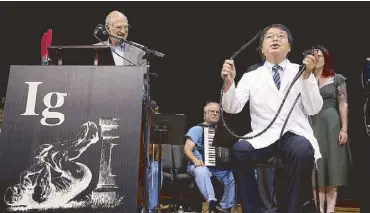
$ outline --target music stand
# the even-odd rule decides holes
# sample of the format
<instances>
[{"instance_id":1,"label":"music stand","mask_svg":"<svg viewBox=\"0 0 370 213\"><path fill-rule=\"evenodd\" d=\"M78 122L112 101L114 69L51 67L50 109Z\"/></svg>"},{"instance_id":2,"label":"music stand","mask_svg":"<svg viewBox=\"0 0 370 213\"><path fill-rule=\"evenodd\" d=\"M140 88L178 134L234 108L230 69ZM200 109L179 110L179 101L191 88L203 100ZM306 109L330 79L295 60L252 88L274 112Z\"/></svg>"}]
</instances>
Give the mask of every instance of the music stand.
<instances>
[{"instance_id":1,"label":"music stand","mask_svg":"<svg viewBox=\"0 0 370 213\"><path fill-rule=\"evenodd\" d=\"M67 45L65 46L49 46L48 49L49 56L54 65L96 65L115 66L113 55L112 55L110 46L104 45Z\"/></svg>"},{"instance_id":2,"label":"music stand","mask_svg":"<svg viewBox=\"0 0 370 213\"><path fill-rule=\"evenodd\" d=\"M160 199L161 179L161 172L162 144L181 145L184 143L185 128L186 122L186 115L182 114L153 114L152 119L151 137L154 141L158 141L159 152L158 167L159 172L158 173L158 196L157 211L159 208ZM154 149L153 154L154 156Z\"/></svg>"}]
</instances>

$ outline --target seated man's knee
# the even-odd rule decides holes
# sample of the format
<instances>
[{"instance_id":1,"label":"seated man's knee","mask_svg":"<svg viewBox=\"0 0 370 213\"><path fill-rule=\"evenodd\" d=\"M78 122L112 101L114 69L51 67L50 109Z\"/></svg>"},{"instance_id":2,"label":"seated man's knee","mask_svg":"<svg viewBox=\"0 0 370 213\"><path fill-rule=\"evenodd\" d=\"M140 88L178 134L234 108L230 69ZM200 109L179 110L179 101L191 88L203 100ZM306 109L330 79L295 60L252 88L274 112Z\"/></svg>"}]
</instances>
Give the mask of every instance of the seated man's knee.
<instances>
[{"instance_id":1,"label":"seated man's knee","mask_svg":"<svg viewBox=\"0 0 370 213\"><path fill-rule=\"evenodd\" d=\"M233 174L231 170L225 170L223 175L222 173L222 178L218 180L224 184L229 185L234 183L234 178Z\"/></svg>"},{"instance_id":2,"label":"seated man's knee","mask_svg":"<svg viewBox=\"0 0 370 213\"><path fill-rule=\"evenodd\" d=\"M210 173L207 167L205 166L197 166L199 167L195 167L194 172L194 176L197 177L206 176L210 176Z\"/></svg>"},{"instance_id":3,"label":"seated man's knee","mask_svg":"<svg viewBox=\"0 0 370 213\"><path fill-rule=\"evenodd\" d=\"M235 182L234 177L231 171L230 172L228 176L225 181L225 184L231 185L235 185Z\"/></svg>"},{"instance_id":4,"label":"seated man's knee","mask_svg":"<svg viewBox=\"0 0 370 213\"><path fill-rule=\"evenodd\" d=\"M151 173L158 174L159 170L158 165L159 167L158 162L159 161L153 161L151 164Z\"/></svg>"}]
</instances>

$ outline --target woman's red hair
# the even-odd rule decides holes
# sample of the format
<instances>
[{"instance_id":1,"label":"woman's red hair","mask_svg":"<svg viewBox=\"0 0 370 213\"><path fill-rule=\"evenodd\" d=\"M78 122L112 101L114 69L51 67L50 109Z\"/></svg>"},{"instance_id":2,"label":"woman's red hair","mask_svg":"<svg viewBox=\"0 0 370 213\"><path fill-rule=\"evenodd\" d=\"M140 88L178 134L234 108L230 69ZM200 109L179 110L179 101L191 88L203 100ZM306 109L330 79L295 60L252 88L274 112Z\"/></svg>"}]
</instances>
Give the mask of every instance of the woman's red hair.
<instances>
[{"instance_id":1,"label":"woman's red hair","mask_svg":"<svg viewBox=\"0 0 370 213\"><path fill-rule=\"evenodd\" d=\"M324 59L324 66L322 74L323 78L324 76L325 78L334 76L335 71L334 70L332 67L332 58L329 52L326 48L321 45L315 45L314 49L318 49L322 52Z\"/></svg>"}]
</instances>

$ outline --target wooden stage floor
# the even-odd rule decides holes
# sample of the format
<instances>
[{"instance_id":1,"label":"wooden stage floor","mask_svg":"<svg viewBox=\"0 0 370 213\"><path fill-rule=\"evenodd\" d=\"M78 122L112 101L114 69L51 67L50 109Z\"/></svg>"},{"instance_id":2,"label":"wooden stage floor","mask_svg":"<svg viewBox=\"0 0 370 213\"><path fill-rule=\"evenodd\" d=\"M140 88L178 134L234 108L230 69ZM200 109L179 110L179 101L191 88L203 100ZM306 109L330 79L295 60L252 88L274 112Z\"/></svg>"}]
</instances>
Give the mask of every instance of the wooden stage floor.
<instances>
[{"instance_id":1,"label":"wooden stage floor","mask_svg":"<svg viewBox=\"0 0 370 213\"><path fill-rule=\"evenodd\" d=\"M355 207L336 207L335 212L338 213L359 213L360 211L360 209ZM203 203L203 209L201 213L208 213L208 205L207 203ZM162 207L163 211L163 212L167 212L168 207L167 205ZM242 213L240 205L239 204L237 213ZM232 212L232 213L236 213L233 209ZM184 213L186 213L185 211ZM191 213L193 213L192 211Z\"/></svg>"},{"instance_id":2,"label":"wooden stage floor","mask_svg":"<svg viewBox=\"0 0 370 213\"><path fill-rule=\"evenodd\" d=\"M335 213L359 213L360 211L360 209L359 208L343 207L338 207L335 209ZM202 213L208 213L208 205L207 203L203 203L203 209ZM240 205L238 207L238 213L242 213ZM232 213L235 213L235 211L232 211Z\"/></svg>"}]
</instances>

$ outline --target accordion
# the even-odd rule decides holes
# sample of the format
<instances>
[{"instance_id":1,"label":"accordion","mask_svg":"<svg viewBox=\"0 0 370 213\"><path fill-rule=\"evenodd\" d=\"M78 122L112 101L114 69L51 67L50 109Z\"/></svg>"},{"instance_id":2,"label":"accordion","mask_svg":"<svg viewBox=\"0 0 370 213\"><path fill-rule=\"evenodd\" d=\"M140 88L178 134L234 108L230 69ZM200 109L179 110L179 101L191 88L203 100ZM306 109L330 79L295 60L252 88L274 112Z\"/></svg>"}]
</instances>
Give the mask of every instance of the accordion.
<instances>
[{"instance_id":1,"label":"accordion","mask_svg":"<svg viewBox=\"0 0 370 213\"><path fill-rule=\"evenodd\" d=\"M224 147L218 146L214 146L213 142L215 138L215 136L217 137L216 133L215 128L214 126L205 126L204 124L203 129L203 145L204 143L203 150L203 155L204 163L206 166L222 168L230 168L231 157L231 153L230 149Z\"/></svg>"}]
</instances>

